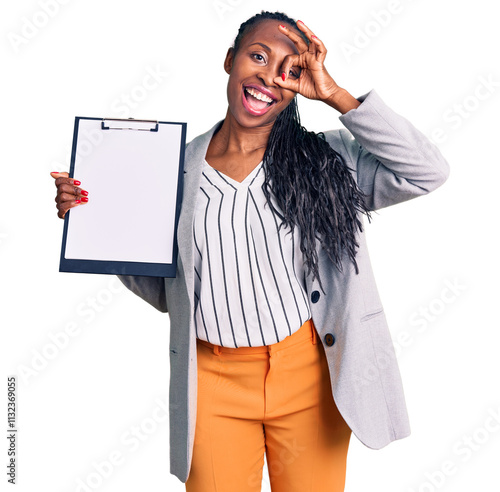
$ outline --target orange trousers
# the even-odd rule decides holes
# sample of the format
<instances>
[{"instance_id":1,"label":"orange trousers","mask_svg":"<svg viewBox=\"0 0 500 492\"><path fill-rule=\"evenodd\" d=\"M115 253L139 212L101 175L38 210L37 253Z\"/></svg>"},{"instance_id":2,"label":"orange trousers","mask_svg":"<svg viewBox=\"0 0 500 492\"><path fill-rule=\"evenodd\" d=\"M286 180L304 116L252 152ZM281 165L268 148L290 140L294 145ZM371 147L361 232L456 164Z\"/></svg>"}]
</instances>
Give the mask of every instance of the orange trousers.
<instances>
[{"instance_id":1,"label":"orange trousers","mask_svg":"<svg viewBox=\"0 0 500 492\"><path fill-rule=\"evenodd\" d=\"M254 347L226 348L197 339L198 383L197 416L192 464L186 484L186 492L261 492L264 457L265 452L272 492L344 492L347 455L351 431L339 412L332 397L329 371L323 346L319 340L312 320L308 320L299 330L278 343L266 346Z\"/></svg>"}]
</instances>

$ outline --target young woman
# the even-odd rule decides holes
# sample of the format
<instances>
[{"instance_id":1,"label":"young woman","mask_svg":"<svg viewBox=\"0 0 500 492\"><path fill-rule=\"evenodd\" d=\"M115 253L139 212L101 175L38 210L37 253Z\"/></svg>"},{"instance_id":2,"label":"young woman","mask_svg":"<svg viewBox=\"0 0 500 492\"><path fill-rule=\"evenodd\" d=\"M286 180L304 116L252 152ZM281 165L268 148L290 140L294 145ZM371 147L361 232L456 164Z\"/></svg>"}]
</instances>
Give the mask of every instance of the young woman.
<instances>
[{"instance_id":1,"label":"young woman","mask_svg":"<svg viewBox=\"0 0 500 492\"><path fill-rule=\"evenodd\" d=\"M278 13L263 12L243 23L226 57L228 109L225 119L191 142L186 149L183 199L178 228L178 269L176 278L120 277L127 287L170 317L170 420L171 472L185 483L187 492L260 491L265 452L273 492L336 492L344 490L347 451L352 432L366 446L377 449L411 434L400 375L384 312L372 273L363 231L363 216L375 210L428 193L442 184L448 177L448 165L436 147L408 121L390 109L374 90L356 99L346 89L339 87L324 66L326 47L305 24ZM325 103L339 112L345 128L316 135L300 126L296 103L296 94ZM52 173L56 179L58 216L89 200L88 193L64 173Z\"/></svg>"}]
</instances>

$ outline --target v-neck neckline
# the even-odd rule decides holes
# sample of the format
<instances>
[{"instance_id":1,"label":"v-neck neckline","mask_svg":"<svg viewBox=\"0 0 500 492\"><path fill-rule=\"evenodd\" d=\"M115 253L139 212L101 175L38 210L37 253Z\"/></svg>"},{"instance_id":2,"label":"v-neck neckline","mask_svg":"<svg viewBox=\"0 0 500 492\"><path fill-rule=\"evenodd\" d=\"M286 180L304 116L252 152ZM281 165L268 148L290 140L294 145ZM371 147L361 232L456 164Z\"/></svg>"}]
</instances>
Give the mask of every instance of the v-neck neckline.
<instances>
[{"instance_id":1,"label":"v-neck neckline","mask_svg":"<svg viewBox=\"0 0 500 492\"><path fill-rule=\"evenodd\" d=\"M209 164L205 158L204 163L205 167L209 169L212 172L218 175L222 179L237 188L249 186L253 180L259 172L262 166L263 162L262 160L244 179L244 180L240 182L232 178L220 171L216 169Z\"/></svg>"}]
</instances>

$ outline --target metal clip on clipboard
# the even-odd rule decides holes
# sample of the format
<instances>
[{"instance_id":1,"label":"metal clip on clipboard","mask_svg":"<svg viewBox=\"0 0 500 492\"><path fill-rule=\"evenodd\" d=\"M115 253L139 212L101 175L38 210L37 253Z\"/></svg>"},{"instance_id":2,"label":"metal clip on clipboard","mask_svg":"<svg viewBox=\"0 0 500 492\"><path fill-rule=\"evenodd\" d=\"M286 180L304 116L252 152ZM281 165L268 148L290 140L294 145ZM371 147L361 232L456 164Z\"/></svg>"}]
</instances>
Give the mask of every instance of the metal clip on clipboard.
<instances>
[{"instance_id":1,"label":"metal clip on clipboard","mask_svg":"<svg viewBox=\"0 0 500 492\"><path fill-rule=\"evenodd\" d=\"M159 125L157 120L142 120L130 118L126 119L114 118L103 118L101 124L101 130L128 130L145 131L158 132ZM150 123L156 125L152 128L137 128L125 127L113 126L113 127L105 125L105 121L125 122L142 123Z\"/></svg>"}]
</instances>

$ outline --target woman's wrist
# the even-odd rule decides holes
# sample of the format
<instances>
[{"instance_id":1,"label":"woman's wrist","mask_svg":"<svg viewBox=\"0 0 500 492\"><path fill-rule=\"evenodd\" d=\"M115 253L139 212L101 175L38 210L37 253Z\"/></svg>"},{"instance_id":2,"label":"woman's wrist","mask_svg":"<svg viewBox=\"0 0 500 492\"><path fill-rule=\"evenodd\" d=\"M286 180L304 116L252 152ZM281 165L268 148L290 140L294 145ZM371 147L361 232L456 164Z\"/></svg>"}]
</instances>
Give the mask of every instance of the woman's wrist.
<instances>
[{"instance_id":1,"label":"woman's wrist","mask_svg":"<svg viewBox=\"0 0 500 492\"><path fill-rule=\"evenodd\" d=\"M357 108L361 103L355 98L345 89L340 87L332 93L328 98L322 101L335 109L341 113L344 114L353 109Z\"/></svg>"}]
</instances>

